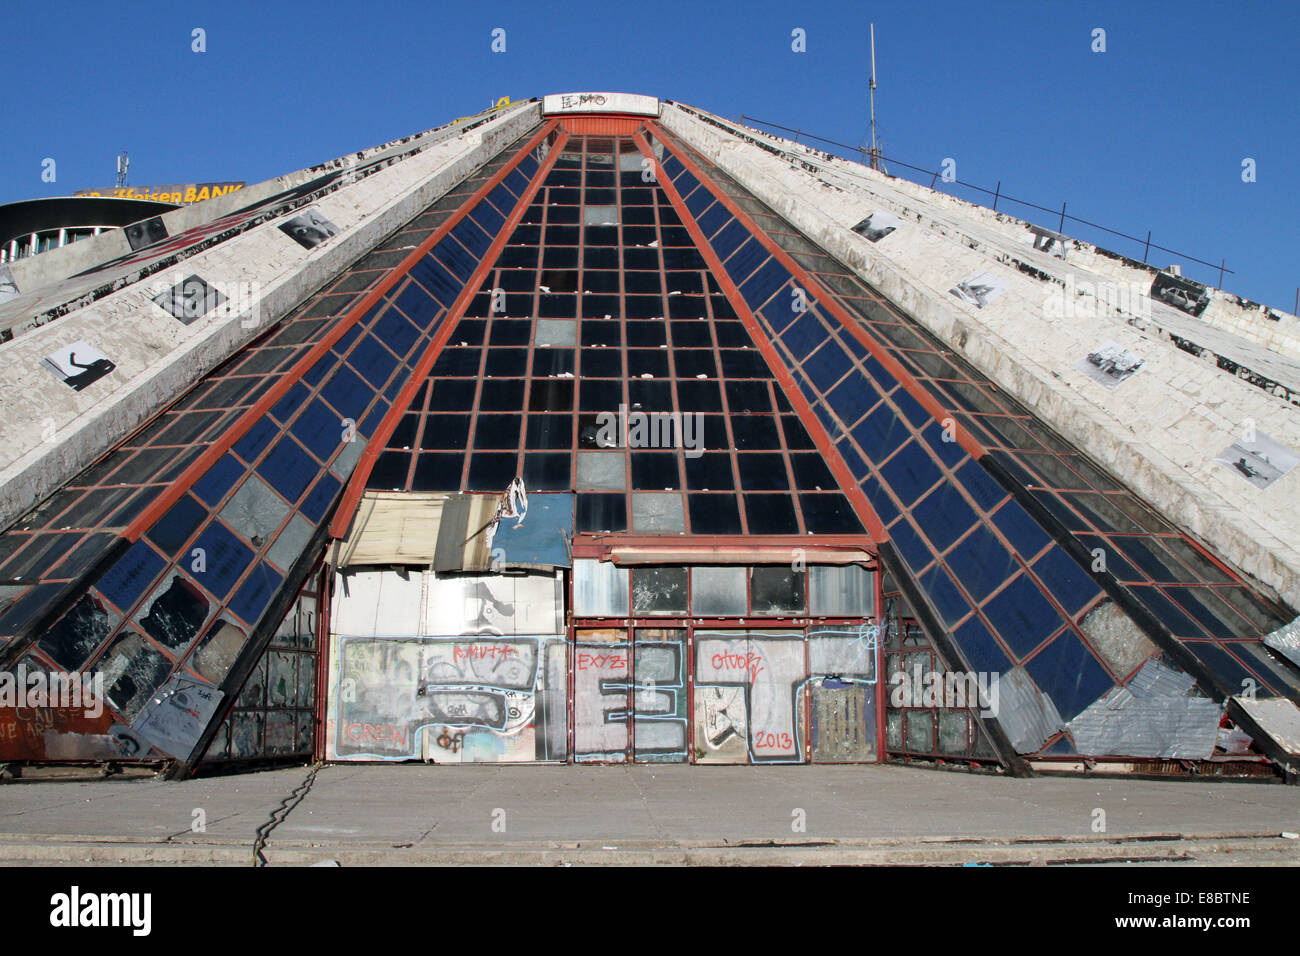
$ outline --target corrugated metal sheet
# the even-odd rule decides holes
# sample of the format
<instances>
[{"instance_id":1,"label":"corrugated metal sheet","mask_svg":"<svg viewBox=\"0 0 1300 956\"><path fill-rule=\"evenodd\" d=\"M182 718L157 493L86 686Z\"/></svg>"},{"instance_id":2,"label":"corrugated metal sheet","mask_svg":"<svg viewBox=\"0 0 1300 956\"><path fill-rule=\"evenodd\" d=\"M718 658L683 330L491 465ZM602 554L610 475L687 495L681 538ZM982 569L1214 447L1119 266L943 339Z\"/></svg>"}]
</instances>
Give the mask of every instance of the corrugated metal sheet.
<instances>
[{"instance_id":1,"label":"corrugated metal sheet","mask_svg":"<svg viewBox=\"0 0 1300 956\"><path fill-rule=\"evenodd\" d=\"M1116 756L1177 759L1207 759L1213 754L1224 706L1209 699L1183 696L1136 697L1124 689L1118 689L1092 705L1067 725L1079 754L1089 756Z\"/></svg>"},{"instance_id":2,"label":"corrugated metal sheet","mask_svg":"<svg viewBox=\"0 0 1300 956\"><path fill-rule=\"evenodd\" d=\"M361 501L349 535L339 555L339 567L374 565L428 565L433 561L446 496L416 493L366 492Z\"/></svg>"},{"instance_id":3,"label":"corrugated metal sheet","mask_svg":"<svg viewBox=\"0 0 1300 956\"><path fill-rule=\"evenodd\" d=\"M1034 753L1041 749L1046 740L1064 727L1064 723L1052 700L1039 690L1021 667L1017 667L1001 676L999 683L999 700L997 718L1017 753Z\"/></svg>"},{"instance_id":4,"label":"corrugated metal sheet","mask_svg":"<svg viewBox=\"0 0 1300 956\"><path fill-rule=\"evenodd\" d=\"M1117 756L1174 759L1206 759L1213 754L1224 706L1202 697L1188 696L1195 683L1193 677L1150 658L1124 688L1115 689L1075 717L1068 725L1077 753L1087 756Z\"/></svg>"},{"instance_id":5,"label":"corrugated metal sheet","mask_svg":"<svg viewBox=\"0 0 1300 956\"><path fill-rule=\"evenodd\" d=\"M1184 696L1195 686L1195 680L1192 676L1170 667L1155 659L1149 659L1126 685L1135 697L1148 698L1166 696Z\"/></svg>"},{"instance_id":6,"label":"corrugated metal sheet","mask_svg":"<svg viewBox=\"0 0 1300 956\"><path fill-rule=\"evenodd\" d=\"M487 571L491 566L491 555L487 534L494 517L498 500L497 496L456 494L446 499L437 536L432 563L433 569L440 572L459 571Z\"/></svg>"},{"instance_id":7,"label":"corrugated metal sheet","mask_svg":"<svg viewBox=\"0 0 1300 956\"><path fill-rule=\"evenodd\" d=\"M1294 663L1300 666L1300 616L1296 619L1264 637L1263 642L1268 646L1276 650Z\"/></svg>"},{"instance_id":8,"label":"corrugated metal sheet","mask_svg":"<svg viewBox=\"0 0 1300 956\"><path fill-rule=\"evenodd\" d=\"M1300 755L1300 709L1291 701L1285 698L1251 699L1238 696L1233 698L1283 750L1292 755Z\"/></svg>"}]
</instances>

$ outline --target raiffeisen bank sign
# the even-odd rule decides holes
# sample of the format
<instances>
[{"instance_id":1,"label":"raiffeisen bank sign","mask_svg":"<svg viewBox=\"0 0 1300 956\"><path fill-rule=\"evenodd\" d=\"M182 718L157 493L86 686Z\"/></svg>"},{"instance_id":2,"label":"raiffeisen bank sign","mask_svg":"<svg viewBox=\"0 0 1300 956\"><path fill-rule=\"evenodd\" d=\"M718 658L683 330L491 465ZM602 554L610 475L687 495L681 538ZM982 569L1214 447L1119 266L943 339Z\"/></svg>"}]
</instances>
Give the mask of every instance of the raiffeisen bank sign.
<instances>
[{"instance_id":1,"label":"raiffeisen bank sign","mask_svg":"<svg viewBox=\"0 0 1300 956\"><path fill-rule=\"evenodd\" d=\"M658 117L660 113L660 101L655 97L635 94L600 92L583 92L546 95L543 99L543 115L583 113L615 113Z\"/></svg>"}]
</instances>

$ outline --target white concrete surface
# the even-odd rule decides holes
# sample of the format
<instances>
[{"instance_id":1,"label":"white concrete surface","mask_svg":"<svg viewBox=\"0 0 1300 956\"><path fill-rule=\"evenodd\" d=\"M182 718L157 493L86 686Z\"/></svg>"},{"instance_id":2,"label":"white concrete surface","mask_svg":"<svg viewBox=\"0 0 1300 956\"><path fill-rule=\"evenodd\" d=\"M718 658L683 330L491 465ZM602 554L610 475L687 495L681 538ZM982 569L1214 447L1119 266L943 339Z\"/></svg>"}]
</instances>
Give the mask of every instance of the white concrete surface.
<instances>
[{"instance_id":1,"label":"white concrete surface","mask_svg":"<svg viewBox=\"0 0 1300 956\"><path fill-rule=\"evenodd\" d=\"M491 122L454 137L322 197L314 203L341 231L314 249L305 249L279 229L280 216L187 258L170 269L129 285L0 346L0 433L0 524L22 514L112 447L242 345L280 319L385 236L423 210L538 120L538 107L534 104L504 112ZM187 327L151 300L158 290L194 273L226 295L228 301ZM116 364L115 371L77 393L42 365L44 357L77 341L87 341ZM254 305L258 321L248 321Z\"/></svg>"},{"instance_id":2,"label":"white concrete surface","mask_svg":"<svg viewBox=\"0 0 1300 956\"><path fill-rule=\"evenodd\" d=\"M1211 344L1289 382L1300 382L1300 333L1294 315L1274 321L1217 293L1200 321L1156 301L1145 329L1099 298L1065 318L1048 315L1065 304L1066 283L1133 282L1147 290L1153 276L1073 243L1065 262L1033 249L1030 225L932 190L771 138L791 150L785 159L774 156L675 105L666 106L661 121L946 343L1174 522L1227 561L1296 607L1300 600L1300 466L1261 491L1213 459L1251 426L1300 452L1300 408L1176 347L1156 330L1163 322L1201 344ZM1146 365L1112 392L1074 369L1076 362L1107 340L1142 355ZM1007 283L1007 292L980 310L949 293L954 285L978 270L991 272ZM905 225L875 244L850 230L853 225L879 208L896 214ZM1042 273L1043 279L1019 270L1018 261Z\"/></svg>"}]
</instances>

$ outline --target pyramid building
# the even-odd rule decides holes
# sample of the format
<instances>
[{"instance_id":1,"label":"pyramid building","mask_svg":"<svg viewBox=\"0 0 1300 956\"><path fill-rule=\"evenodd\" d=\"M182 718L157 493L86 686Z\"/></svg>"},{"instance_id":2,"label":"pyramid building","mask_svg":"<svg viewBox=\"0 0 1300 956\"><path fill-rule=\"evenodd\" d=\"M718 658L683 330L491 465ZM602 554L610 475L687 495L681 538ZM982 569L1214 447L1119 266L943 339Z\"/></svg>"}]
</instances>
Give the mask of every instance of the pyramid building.
<instances>
[{"instance_id":1,"label":"pyramid building","mask_svg":"<svg viewBox=\"0 0 1300 956\"><path fill-rule=\"evenodd\" d=\"M0 761L162 765L173 775L273 760L813 763L912 760L1028 772L1094 769L1295 778L1300 752L1300 413L1300 324L1294 318L979 206L676 103L628 93L574 93L515 103L68 246L12 263L0 329Z\"/></svg>"}]
</instances>

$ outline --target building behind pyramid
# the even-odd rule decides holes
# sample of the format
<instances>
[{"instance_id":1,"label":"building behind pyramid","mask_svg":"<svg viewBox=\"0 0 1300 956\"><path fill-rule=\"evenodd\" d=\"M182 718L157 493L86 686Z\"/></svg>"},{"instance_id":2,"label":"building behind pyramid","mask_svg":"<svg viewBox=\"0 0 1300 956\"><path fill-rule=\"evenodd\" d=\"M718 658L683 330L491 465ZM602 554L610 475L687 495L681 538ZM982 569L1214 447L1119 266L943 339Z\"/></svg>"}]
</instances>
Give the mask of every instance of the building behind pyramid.
<instances>
[{"instance_id":1,"label":"building behind pyramid","mask_svg":"<svg viewBox=\"0 0 1300 956\"><path fill-rule=\"evenodd\" d=\"M172 774L273 760L817 763L905 759L1028 772L1084 769L1294 777L1300 748L1300 469L1300 330L1296 319L1058 234L680 104L628 94L578 93L516 103L13 263L0 326L0 761L166 765Z\"/></svg>"}]
</instances>

